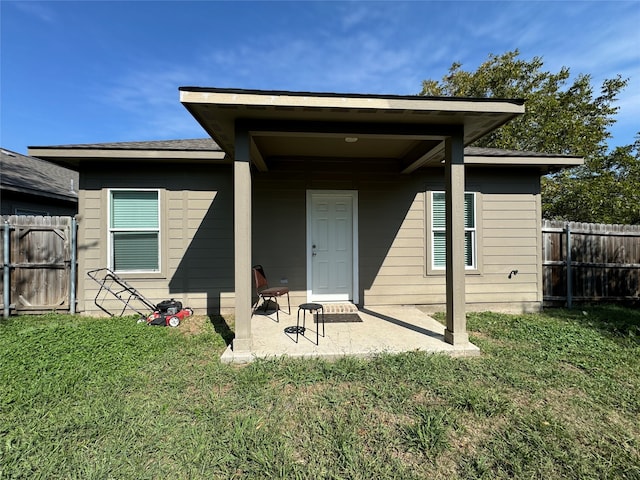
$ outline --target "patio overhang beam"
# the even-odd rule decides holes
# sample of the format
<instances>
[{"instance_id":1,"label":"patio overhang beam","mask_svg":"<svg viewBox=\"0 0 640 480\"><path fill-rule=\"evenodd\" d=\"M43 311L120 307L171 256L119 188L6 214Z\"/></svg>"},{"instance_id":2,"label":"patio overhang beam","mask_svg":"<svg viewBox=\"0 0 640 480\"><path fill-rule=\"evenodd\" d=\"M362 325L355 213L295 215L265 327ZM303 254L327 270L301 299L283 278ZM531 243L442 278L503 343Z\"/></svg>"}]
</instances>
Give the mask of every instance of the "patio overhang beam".
<instances>
[{"instance_id":1,"label":"patio overhang beam","mask_svg":"<svg viewBox=\"0 0 640 480\"><path fill-rule=\"evenodd\" d=\"M428 148L425 148L421 145L414 151L412 156L406 156L411 161L406 162L401 171L402 174L410 174L419 168L428 164L429 163L437 163L438 153L444 150L444 142L445 138L438 137L439 142L435 146L430 144Z\"/></svg>"},{"instance_id":2,"label":"patio overhang beam","mask_svg":"<svg viewBox=\"0 0 640 480\"><path fill-rule=\"evenodd\" d=\"M255 142L254 138L249 134L250 150L250 157L256 167L259 171L264 172L269 171L265 160L263 156Z\"/></svg>"},{"instance_id":3,"label":"patio overhang beam","mask_svg":"<svg viewBox=\"0 0 640 480\"><path fill-rule=\"evenodd\" d=\"M461 125L449 125L405 123L336 122L332 121L290 121L268 120L249 120L237 119L236 128L242 130L246 130L251 133L268 134L279 134L283 135L297 133L311 135L327 135L331 134L342 135L350 133L361 135L380 136L386 136L390 138L403 137L409 137L422 138L429 135L442 136L451 136L460 130Z\"/></svg>"},{"instance_id":4,"label":"patio overhang beam","mask_svg":"<svg viewBox=\"0 0 640 480\"><path fill-rule=\"evenodd\" d=\"M281 158L287 155L262 153L255 139L262 138L304 138L310 141L325 139L347 138L385 140L408 142L406 148L398 158L402 173L410 173L437 156L433 152L434 148L441 148L445 139L459 132L462 126L456 125L392 124L384 123L334 122L317 122L248 120L238 119L235 126L236 131L248 132L251 140L251 154L252 160L258 171L264 172L268 171L267 157ZM340 156L341 152L336 152L336 156Z\"/></svg>"}]
</instances>

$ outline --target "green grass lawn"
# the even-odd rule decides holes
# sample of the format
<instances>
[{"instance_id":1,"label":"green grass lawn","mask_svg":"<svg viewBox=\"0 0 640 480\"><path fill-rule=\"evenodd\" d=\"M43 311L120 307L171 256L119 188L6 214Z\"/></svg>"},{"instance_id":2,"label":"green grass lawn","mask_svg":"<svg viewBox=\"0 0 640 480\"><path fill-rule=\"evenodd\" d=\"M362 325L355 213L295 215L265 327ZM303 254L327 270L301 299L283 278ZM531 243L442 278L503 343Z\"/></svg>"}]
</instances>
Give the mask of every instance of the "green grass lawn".
<instances>
[{"instance_id":1,"label":"green grass lawn","mask_svg":"<svg viewBox=\"0 0 640 480\"><path fill-rule=\"evenodd\" d=\"M555 310L533 315L471 314L468 321L471 338L483 351L481 357L462 359L418 353L384 355L368 360L345 358L334 362L286 359L259 361L244 367L224 365L218 360L229 334L203 317L188 319L178 330L137 324L135 318L97 319L54 315L12 318L0 324L0 479L164 479L273 478L338 479L509 478L640 479L640 311L615 307L602 307L585 310Z\"/></svg>"}]
</instances>

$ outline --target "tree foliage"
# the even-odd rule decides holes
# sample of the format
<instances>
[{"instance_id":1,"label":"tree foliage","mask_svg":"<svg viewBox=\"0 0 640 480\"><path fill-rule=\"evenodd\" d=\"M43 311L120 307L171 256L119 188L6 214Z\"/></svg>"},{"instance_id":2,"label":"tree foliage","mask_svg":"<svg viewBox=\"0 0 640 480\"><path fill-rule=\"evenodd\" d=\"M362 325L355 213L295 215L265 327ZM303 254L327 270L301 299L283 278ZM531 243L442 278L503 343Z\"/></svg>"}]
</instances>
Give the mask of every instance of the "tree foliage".
<instances>
[{"instance_id":1,"label":"tree foliage","mask_svg":"<svg viewBox=\"0 0 640 480\"><path fill-rule=\"evenodd\" d=\"M580 74L572 78L569 68L563 67L556 73L546 71L541 57L525 60L519 58L519 50L497 55L492 54L474 72L463 70L461 63L453 63L448 72L440 81L430 79L423 81L421 95L484 98L525 99L526 113L477 141L476 146L543 153L579 156L585 159L586 165L543 178L543 215L547 218L557 218L576 221L619 223L640 223L638 216L638 171L639 167L638 142L608 152L607 140L611 137L609 128L614 122L619 107L615 105L619 93L627 85L627 80L618 76L603 81L599 95L595 94L590 75Z\"/></svg>"},{"instance_id":2,"label":"tree foliage","mask_svg":"<svg viewBox=\"0 0 640 480\"><path fill-rule=\"evenodd\" d=\"M542 198L544 215L549 218L598 223L640 224L640 135L633 145L618 147L610 153L587 159L584 166L542 178Z\"/></svg>"}]
</instances>

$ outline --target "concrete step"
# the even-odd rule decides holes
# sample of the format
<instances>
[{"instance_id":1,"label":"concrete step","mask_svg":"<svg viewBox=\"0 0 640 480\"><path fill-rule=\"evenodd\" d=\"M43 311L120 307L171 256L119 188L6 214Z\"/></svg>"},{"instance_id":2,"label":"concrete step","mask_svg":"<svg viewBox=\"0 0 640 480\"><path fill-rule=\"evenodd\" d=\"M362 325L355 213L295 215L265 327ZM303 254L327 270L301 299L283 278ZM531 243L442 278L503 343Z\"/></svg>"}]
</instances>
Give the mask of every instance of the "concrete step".
<instances>
[{"instance_id":1,"label":"concrete step","mask_svg":"<svg viewBox=\"0 0 640 480\"><path fill-rule=\"evenodd\" d=\"M324 311L325 314L342 313L358 313L358 307L352 303L346 303L323 303Z\"/></svg>"}]
</instances>

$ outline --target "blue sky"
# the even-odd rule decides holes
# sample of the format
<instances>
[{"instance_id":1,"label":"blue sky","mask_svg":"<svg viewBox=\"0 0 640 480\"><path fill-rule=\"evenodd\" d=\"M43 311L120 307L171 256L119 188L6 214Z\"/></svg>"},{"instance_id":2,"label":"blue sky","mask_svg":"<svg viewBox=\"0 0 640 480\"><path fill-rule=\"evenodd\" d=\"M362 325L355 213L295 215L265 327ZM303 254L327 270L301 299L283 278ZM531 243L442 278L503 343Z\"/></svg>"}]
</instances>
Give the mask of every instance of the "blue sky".
<instances>
[{"instance_id":1,"label":"blue sky","mask_svg":"<svg viewBox=\"0 0 640 480\"><path fill-rule=\"evenodd\" d=\"M631 144L640 128L640 2L603 1L525 2L330 1L326 2L228 2L20 1L0 0L1 29L0 116L0 146L25 154L28 146L204 137L204 132L179 102L178 86L222 87L351 93L418 94L423 79L441 79L453 62L461 62L466 70L475 70L491 53L500 54L518 48L523 59L542 56L546 69L554 72L567 65L573 74L591 74L596 92L604 79L620 74L631 79L622 96L610 146Z\"/></svg>"}]
</instances>

